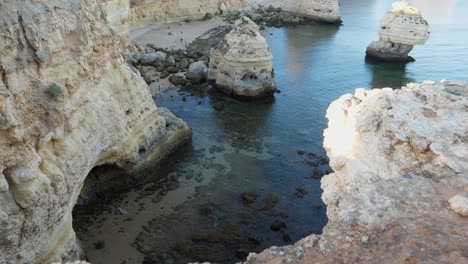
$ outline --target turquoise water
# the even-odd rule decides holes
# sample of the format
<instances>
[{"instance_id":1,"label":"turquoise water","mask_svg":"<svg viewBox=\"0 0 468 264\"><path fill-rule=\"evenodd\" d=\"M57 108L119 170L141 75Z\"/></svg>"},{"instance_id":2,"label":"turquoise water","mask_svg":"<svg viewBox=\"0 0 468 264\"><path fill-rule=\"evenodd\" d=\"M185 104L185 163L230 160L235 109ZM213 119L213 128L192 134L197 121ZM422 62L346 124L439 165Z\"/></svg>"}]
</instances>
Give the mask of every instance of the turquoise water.
<instances>
[{"instance_id":1,"label":"turquoise water","mask_svg":"<svg viewBox=\"0 0 468 264\"><path fill-rule=\"evenodd\" d=\"M390 87L397 88L408 82L421 82L425 80L468 79L468 1L432 0L410 1L423 11L431 26L431 37L425 46L416 46L411 54L417 61L408 64L375 62L364 59L366 46L378 38L377 31L380 19L391 6L391 1L355 0L342 2L341 8L344 25L339 27L330 25L306 25L292 28L268 29L264 32L273 54L277 85L281 92L275 95L275 100L262 102L245 102L232 99L212 91L200 92L170 90L155 98L156 105L168 108L187 122L193 129L193 142L169 161L163 174L155 175L154 182L123 194L121 198L108 205L114 209L91 218L89 229L79 233L92 263L113 262L140 263L146 255L150 263L168 263L168 258L178 263L206 260L230 263L238 261L244 251L259 251L270 246L291 243L310 233L321 233L326 221L326 208L321 200L320 180L310 176L328 171L322 145L322 133L326 125L325 112L331 102L345 93L352 93L355 88ZM242 192L252 192L259 197L251 204L244 204L241 198ZM283 221L287 226L278 233L269 227L276 221ZM224 102L224 109L218 112L212 106L217 102ZM214 239L213 231L232 240L227 241ZM194 247L191 255L180 251L181 247ZM99 240L105 241L104 249L94 249ZM260 244L251 243L253 237L261 239ZM157 194L161 188L165 190L162 197ZM214 249L215 253L205 248Z\"/></svg>"}]
</instances>

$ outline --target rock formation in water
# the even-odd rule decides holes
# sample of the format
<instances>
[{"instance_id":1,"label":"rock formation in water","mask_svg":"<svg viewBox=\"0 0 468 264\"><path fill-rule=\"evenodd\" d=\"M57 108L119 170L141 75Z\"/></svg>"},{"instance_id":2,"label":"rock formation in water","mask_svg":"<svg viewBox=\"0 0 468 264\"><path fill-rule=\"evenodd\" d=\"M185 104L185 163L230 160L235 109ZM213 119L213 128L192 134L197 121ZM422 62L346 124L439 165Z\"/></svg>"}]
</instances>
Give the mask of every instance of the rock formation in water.
<instances>
[{"instance_id":1,"label":"rock formation in water","mask_svg":"<svg viewBox=\"0 0 468 264\"><path fill-rule=\"evenodd\" d=\"M147 24L159 22L178 22L188 20L195 20L202 19L206 17L210 17L221 12L226 12L233 10L249 9L251 4L246 0L98 0L101 4L106 13L106 18L113 29L118 33L122 35L128 34L129 30Z\"/></svg>"},{"instance_id":2,"label":"rock formation in water","mask_svg":"<svg viewBox=\"0 0 468 264\"><path fill-rule=\"evenodd\" d=\"M401 2L395 2L393 5L393 9L385 15L381 22L379 33L380 39L371 43L367 48L366 53L369 56L385 61L414 61L414 58L408 55L415 45L424 45L430 35L428 22L423 18L421 12L415 8L409 5L405 0Z\"/></svg>"},{"instance_id":3,"label":"rock formation in water","mask_svg":"<svg viewBox=\"0 0 468 264\"><path fill-rule=\"evenodd\" d=\"M341 23L340 6L338 0L284 0L280 7L285 11L304 15L312 19L323 22L330 23Z\"/></svg>"},{"instance_id":4,"label":"rock formation in water","mask_svg":"<svg viewBox=\"0 0 468 264\"><path fill-rule=\"evenodd\" d=\"M272 95L277 90L274 81L274 74L272 66L272 56L265 38L260 34L258 26L247 17L243 17L235 23L234 27L225 37L220 43L211 50L210 61L208 73L208 80L213 81L218 88L227 93L235 96L252 98Z\"/></svg>"},{"instance_id":5,"label":"rock formation in water","mask_svg":"<svg viewBox=\"0 0 468 264\"><path fill-rule=\"evenodd\" d=\"M260 254L251 254L245 263L446 263L468 263L467 245L468 219L464 213L466 209L466 194L468 190L468 125L467 121L468 98L468 82L443 81L438 83L409 84L398 91L388 88L371 90L357 89L354 95L347 94L332 103L327 111L328 127L324 133L324 146L330 159L330 164L335 172L322 178L323 199L327 206L328 223L321 235L312 235L291 246L271 248Z\"/></svg>"},{"instance_id":6,"label":"rock formation in water","mask_svg":"<svg viewBox=\"0 0 468 264\"><path fill-rule=\"evenodd\" d=\"M2 0L0 4L0 221L0 263L50 263L54 261L76 260L80 253L72 226L72 210L85 179L93 167L108 164L131 172L135 172L152 163L149 158L160 159L190 139L190 128L166 109L156 107L144 80L125 63L121 55L121 38L116 36L108 25L104 15L96 0L30 1Z\"/></svg>"}]
</instances>

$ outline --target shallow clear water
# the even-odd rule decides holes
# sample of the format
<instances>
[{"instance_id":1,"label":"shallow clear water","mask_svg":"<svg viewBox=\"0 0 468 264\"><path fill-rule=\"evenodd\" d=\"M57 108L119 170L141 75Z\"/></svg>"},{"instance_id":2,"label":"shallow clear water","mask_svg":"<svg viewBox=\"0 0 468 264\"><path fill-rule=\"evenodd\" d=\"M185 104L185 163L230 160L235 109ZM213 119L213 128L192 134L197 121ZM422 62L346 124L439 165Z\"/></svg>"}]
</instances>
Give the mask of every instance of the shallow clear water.
<instances>
[{"instance_id":1,"label":"shallow clear water","mask_svg":"<svg viewBox=\"0 0 468 264\"><path fill-rule=\"evenodd\" d=\"M325 112L329 104L338 97L359 87L399 87L408 82L421 82L425 80L468 79L468 2L460 0L420 0L411 2L420 8L431 25L431 37L425 46L416 46L411 54L417 62L406 64L365 61L366 45L378 38L377 31L380 19L391 6L391 0L343 0L341 6L344 25L340 27L328 25L310 25L285 29L269 29L264 32L273 53L277 85L282 92L271 102L244 102L231 99L216 93L190 94L191 92L168 91L155 98L156 104L168 108L187 122L193 129L193 144L180 152L168 163L165 175L155 175L154 182L120 195L120 198L103 206L97 214L81 217L75 221L89 225L87 229L76 228L92 263L140 263L144 257L141 251L153 256L153 260L163 260L154 256L164 252L179 263L201 260L175 252L177 247L206 246L222 254L195 248L194 253L225 262L236 262L235 254L245 247L249 250L260 250L270 246L286 244L284 235L289 235L293 242L310 233L320 233L326 222L326 209L321 200L320 180L312 177L314 170L325 171L328 167L323 163L322 133L326 125ZM241 192L253 192L259 196L253 204L245 205L241 198ZM223 237L231 237L229 242L201 236L221 230ZM271 231L270 225L276 221L284 221L287 227L280 232ZM262 241L256 248L246 242L248 237L260 237ZM221 111L213 110L213 103L223 101L225 108ZM299 187L308 192L301 194L296 191ZM272 194L280 200L275 205ZM159 188L166 190L161 197ZM231 228L222 230L227 225Z\"/></svg>"}]
</instances>

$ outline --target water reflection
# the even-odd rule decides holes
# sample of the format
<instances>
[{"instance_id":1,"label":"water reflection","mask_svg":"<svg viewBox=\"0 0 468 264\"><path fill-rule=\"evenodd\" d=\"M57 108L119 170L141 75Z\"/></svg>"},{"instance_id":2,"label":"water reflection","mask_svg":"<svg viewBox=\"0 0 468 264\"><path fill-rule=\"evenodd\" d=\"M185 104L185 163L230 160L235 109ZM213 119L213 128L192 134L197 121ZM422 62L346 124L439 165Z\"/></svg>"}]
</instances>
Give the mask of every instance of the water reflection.
<instances>
[{"instance_id":1,"label":"water reflection","mask_svg":"<svg viewBox=\"0 0 468 264\"><path fill-rule=\"evenodd\" d=\"M322 50L318 49L332 39L341 26L333 25L305 25L285 30L285 36L287 47L287 54L288 74L293 77L298 77L308 68L312 66L310 64L321 63L321 61L314 60L314 53L318 53ZM313 51L311 53L312 57L305 58L302 56L304 51L309 49Z\"/></svg>"},{"instance_id":2,"label":"water reflection","mask_svg":"<svg viewBox=\"0 0 468 264\"><path fill-rule=\"evenodd\" d=\"M254 101L256 102L238 100L225 95L212 89L209 94L210 105L214 105L220 102L223 106L223 110L212 113L212 121L215 123L214 126L222 130L218 133L223 133L227 138L231 135L244 135L244 137L258 138L264 136L270 129L269 124L272 109L275 102L273 98L267 98Z\"/></svg>"},{"instance_id":3,"label":"water reflection","mask_svg":"<svg viewBox=\"0 0 468 264\"><path fill-rule=\"evenodd\" d=\"M365 61L367 70L370 72L371 79L369 83L369 87L375 88L380 87L386 87L399 88L404 85L411 82L416 82L407 71L407 63L403 62L402 63L398 62L391 63L379 61L372 58L366 57Z\"/></svg>"}]
</instances>

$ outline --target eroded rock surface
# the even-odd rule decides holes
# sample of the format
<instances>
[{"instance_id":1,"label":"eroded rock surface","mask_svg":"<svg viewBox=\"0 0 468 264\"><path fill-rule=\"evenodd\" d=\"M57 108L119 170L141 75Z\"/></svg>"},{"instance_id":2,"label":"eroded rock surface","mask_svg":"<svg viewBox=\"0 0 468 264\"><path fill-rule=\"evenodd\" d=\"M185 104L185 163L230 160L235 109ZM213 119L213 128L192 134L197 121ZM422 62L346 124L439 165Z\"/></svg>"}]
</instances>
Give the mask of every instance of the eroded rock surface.
<instances>
[{"instance_id":1,"label":"eroded rock surface","mask_svg":"<svg viewBox=\"0 0 468 264\"><path fill-rule=\"evenodd\" d=\"M148 158L162 157L190 138L190 130L185 123L167 111L157 108L143 79L124 62L121 53L121 39L115 35L108 25L97 0L33 1L2 0L0 6L0 131L0 263L46 263L79 259L80 251L72 226L71 211L79 195L84 180L93 167L108 164L130 171L135 171L147 165Z\"/></svg>"},{"instance_id":2,"label":"eroded rock surface","mask_svg":"<svg viewBox=\"0 0 468 264\"><path fill-rule=\"evenodd\" d=\"M142 25L159 22L178 22L188 20L193 20L209 18L221 12L227 13L231 10L238 10L249 9L250 5L247 0L98 0L105 11L107 20L113 29L121 35L127 34L130 30Z\"/></svg>"},{"instance_id":3,"label":"eroded rock surface","mask_svg":"<svg viewBox=\"0 0 468 264\"><path fill-rule=\"evenodd\" d=\"M221 42L211 50L210 61L208 73L208 79L214 82L216 86L226 93L236 96L251 98L271 95L277 90L274 81L274 74L272 66L272 56L265 38L260 34L258 26L247 17L241 17L235 24L231 32L229 32Z\"/></svg>"},{"instance_id":4,"label":"eroded rock surface","mask_svg":"<svg viewBox=\"0 0 468 264\"><path fill-rule=\"evenodd\" d=\"M337 0L286 0L282 2L281 7L284 11L301 14L314 19L315 20L330 23L341 23L341 19L339 1Z\"/></svg>"},{"instance_id":5,"label":"eroded rock surface","mask_svg":"<svg viewBox=\"0 0 468 264\"><path fill-rule=\"evenodd\" d=\"M370 56L386 61L414 61L414 59L408 55L415 45L424 45L430 35L429 31L429 24L423 17L419 10L411 6L405 1L393 3L393 9L385 15L381 22L379 33L380 39L371 43L368 47L366 53Z\"/></svg>"},{"instance_id":6,"label":"eroded rock surface","mask_svg":"<svg viewBox=\"0 0 468 264\"><path fill-rule=\"evenodd\" d=\"M324 146L330 159L330 165L336 171L322 178L323 199L327 206L328 223L321 236L312 235L291 246L271 248L260 254L251 254L245 263L441 263L464 263L468 261L468 218L450 209L458 208L460 196L455 200L451 197L468 191L468 126L467 121L468 98L458 93L468 90L468 83L444 81L440 83L409 84L400 90L393 90L389 88L369 90L357 89L354 95L347 94L332 103L327 112L329 124L324 133ZM458 92L453 94L454 85Z\"/></svg>"}]
</instances>

